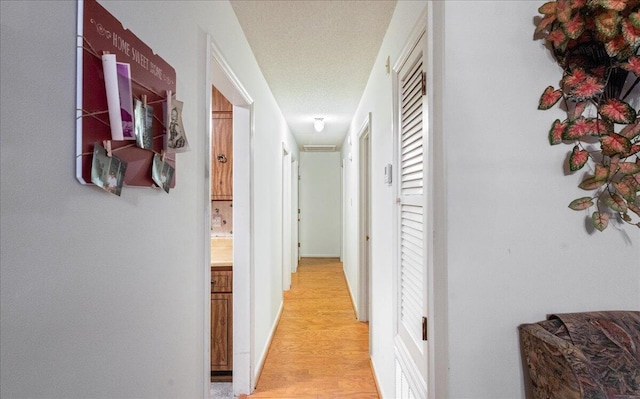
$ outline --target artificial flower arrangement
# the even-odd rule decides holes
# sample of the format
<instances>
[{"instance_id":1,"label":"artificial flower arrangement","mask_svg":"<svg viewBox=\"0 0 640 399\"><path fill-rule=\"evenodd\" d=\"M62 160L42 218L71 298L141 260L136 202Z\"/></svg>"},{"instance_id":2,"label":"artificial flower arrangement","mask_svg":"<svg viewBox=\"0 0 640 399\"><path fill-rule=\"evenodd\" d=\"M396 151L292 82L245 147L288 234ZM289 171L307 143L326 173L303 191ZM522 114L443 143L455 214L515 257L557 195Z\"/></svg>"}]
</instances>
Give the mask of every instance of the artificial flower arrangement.
<instances>
[{"instance_id":1,"label":"artificial flower arrangement","mask_svg":"<svg viewBox=\"0 0 640 399\"><path fill-rule=\"evenodd\" d=\"M538 9L542 16L537 22L536 34L544 38L563 72L559 88L547 87L541 96L538 108L544 110L551 108L562 99L561 106L567 113L567 119L554 121L549 132L550 145L565 143L573 146L568 158L569 169L573 172L583 169L587 164L589 171L578 187L593 194L573 200L568 206L574 210L584 210L595 207L590 220L597 230L602 231L607 227L612 216L640 228L640 222L636 221L640 214L640 116L632 104L638 104L636 87L640 81L640 0L559 0L547 2Z\"/></svg>"}]
</instances>

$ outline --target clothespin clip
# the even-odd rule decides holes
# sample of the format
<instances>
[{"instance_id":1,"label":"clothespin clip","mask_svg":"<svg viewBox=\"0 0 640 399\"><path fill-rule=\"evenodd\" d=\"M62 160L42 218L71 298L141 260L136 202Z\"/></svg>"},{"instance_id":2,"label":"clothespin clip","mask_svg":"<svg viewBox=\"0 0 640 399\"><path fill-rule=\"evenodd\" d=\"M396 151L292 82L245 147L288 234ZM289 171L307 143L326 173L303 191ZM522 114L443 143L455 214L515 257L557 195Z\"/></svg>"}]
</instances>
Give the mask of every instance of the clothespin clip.
<instances>
[{"instance_id":1,"label":"clothespin clip","mask_svg":"<svg viewBox=\"0 0 640 399\"><path fill-rule=\"evenodd\" d=\"M112 157L112 153L111 142L110 140L104 140L103 142L103 146L105 149L108 157Z\"/></svg>"},{"instance_id":2,"label":"clothespin clip","mask_svg":"<svg viewBox=\"0 0 640 399\"><path fill-rule=\"evenodd\" d=\"M165 160L166 153L164 149L162 149L161 152L161 159L164 164Z\"/></svg>"},{"instance_id":3,"label":"clothespin clip","mask_svg":"<svg viewBox=\"0 0 640 399\"><path fill-rule=\"evenodd\" d=\"M142 99L143 107L146 108L147 106L147 95L142 94L144 95L142 95Z\"/></svg>"}]
</instances>

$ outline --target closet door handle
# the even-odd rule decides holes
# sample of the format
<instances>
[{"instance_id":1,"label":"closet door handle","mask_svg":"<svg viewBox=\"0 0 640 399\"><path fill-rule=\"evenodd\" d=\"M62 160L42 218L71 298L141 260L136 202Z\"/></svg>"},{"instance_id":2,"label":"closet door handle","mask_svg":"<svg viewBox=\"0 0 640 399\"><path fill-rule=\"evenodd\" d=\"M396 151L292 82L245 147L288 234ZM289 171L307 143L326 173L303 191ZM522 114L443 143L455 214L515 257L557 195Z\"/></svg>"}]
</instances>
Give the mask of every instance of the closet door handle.
<instances>
[{"instance_id":1,"label":"closet door handle","mask_svg":"<svg viewBox=\"0 0 640 399\"><path fill-rule=\"evenodd\" d=\"M222 163L226 163L227 161L227 159L225 155L223 154L218 154L216 158L218 162Z\"/></svg>"}]
</instances>

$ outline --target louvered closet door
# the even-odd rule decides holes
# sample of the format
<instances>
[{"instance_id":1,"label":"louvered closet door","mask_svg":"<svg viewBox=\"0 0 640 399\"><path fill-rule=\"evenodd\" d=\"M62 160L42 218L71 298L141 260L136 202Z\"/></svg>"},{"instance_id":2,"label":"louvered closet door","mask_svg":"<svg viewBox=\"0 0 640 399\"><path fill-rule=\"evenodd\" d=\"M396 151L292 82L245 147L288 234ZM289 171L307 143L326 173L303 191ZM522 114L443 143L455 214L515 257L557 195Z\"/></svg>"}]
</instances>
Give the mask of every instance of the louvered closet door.
<instances>
[{"instance_id":1,"label":"louvered closet door","mask_svg":"<svg viewBox=\"0 0 640 399\"><path fill-rule=\"evenodd\" d=\"M428 133L425 129L426 105L423 46L424 36L399 72L399 91L400 121L398 153L399 170L398 251L399 278L398 287L399 291L398 312L398 337L406 347L414 374L419 374L426 382L427 360L426 341L423 340L423 316L427 316L426 219L425 205L426 191Z\"/></svg>"}]
</instances>

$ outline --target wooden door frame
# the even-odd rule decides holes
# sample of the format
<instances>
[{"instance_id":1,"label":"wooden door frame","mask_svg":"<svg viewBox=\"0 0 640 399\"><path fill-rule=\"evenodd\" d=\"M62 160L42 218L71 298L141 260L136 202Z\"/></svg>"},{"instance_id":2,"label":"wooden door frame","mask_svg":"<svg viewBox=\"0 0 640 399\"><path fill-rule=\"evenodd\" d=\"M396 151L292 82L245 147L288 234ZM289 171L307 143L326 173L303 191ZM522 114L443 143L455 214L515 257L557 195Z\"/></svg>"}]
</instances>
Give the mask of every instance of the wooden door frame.
<instances>
[{"instance_id":1,"label":"wooden door frame","mask_svg":"<svg viewBox=\"0 0 640 399\"><path fill-rule=\"evenodd\" d=\"M211 189L211 116L212 108L211 87L215 85L234 106L233 117L233 189L234 195L233 218L234 226L233 265L233 357L234 361L233 380L233 391L235 396L251 393L256 383L253 368L255 356L255 307L253 294L254 290L254 211L253 188L254 176L253 172L254 146L254 101L244 87L213 42L211 35L207 34L207 41L205 69L205 88L206 98L204 111L206 132L203 146L205 163L203 243L204 249L202 270L204 311L203 336L203 398L210 398L210 336L211 332L210 301L211 273L210 269Z\"/></svg>"}]
</instances>

